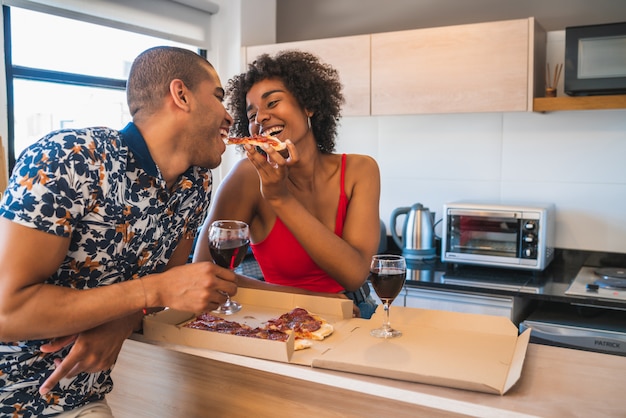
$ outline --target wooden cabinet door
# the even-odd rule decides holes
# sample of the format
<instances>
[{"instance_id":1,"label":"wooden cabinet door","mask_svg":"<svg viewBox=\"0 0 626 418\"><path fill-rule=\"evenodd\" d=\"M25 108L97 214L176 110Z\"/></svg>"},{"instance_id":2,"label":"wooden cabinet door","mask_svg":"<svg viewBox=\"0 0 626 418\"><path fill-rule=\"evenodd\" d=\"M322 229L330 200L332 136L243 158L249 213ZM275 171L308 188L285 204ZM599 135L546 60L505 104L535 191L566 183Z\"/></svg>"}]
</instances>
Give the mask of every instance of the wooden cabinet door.
<instances>
[{"instance_id":1,"label":"wooden cabinet door","mask_svg":"<svg viewBox=\"0 0 626 418\"><path fill-rule=\"evenodd\" d=\"M372 76L372 115L473 112L532 111L533 84L534 18L524 19L373 34L371 40Z\"/></svg>"},{"instance_id":2,"label":"wooden cabinet door","mask_svg":"<svg viewBox=\"0 0 626 418\"><path fill-rule=\"evenodd\" d=\"M353 36L284 43L246 47L246 62L250 63L259 55L263 53L273 54L282 50L291 49L297 49L313 53L319 57L322 61L331 65L338 71L343 87L343 91L346 101L343 107L343 116L357 116L370 115L370 35Z\"/></svg>"}]
</instances>

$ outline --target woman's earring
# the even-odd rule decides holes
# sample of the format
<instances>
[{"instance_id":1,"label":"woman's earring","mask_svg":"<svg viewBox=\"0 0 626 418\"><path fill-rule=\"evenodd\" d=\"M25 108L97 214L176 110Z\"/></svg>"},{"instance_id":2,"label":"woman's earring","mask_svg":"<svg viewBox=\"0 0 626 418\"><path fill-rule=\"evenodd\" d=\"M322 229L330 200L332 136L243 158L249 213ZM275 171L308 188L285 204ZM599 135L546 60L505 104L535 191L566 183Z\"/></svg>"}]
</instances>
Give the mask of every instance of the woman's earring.
<instances>
[{"instance_id":1,"label":"woman's earring","mask_svg":"<svg viewBox=\"0 0 626 418\"><path fill-rule=\"evenodd\" d=\"M307 115L308 130L311 130L311 118L308 116Z\"/></svg>"}]
</instances>

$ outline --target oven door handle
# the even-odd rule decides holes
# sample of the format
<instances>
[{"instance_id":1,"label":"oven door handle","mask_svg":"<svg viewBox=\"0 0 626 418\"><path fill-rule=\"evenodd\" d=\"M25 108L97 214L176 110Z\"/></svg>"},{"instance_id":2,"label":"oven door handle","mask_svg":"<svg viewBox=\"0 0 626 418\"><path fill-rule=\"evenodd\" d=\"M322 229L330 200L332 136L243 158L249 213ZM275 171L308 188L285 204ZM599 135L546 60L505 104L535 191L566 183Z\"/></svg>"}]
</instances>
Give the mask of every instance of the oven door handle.
<instances>
[{"instance_id":1,"label":"oven door handle","mask_svg":"<svg viewBox=\"0 0 626 418\"><path fill-rule=\"evenodd\" d=\"M457 216L485 217L509 218L514 219L521 219L523 216L522 212L510 211L504 211L500 212L496 211L480 211L474 210L452 209L448 209L448 215Z\"/></svg>"}]
</instances>

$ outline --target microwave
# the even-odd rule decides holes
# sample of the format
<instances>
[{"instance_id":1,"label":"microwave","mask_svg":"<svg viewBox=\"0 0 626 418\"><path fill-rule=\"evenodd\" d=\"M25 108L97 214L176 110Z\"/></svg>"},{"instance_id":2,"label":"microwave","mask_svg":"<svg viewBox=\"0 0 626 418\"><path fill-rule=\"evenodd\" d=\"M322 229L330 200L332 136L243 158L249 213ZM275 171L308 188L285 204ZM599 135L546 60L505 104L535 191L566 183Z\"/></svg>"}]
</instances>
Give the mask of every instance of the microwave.
<instances>
[{"instance_id":1,"label":"microwave","mask_svg":"<svg viewBox=\"0 0 626 418\"><path fill-rule=\"evenodd\" d=\"M444 205L443 216L441 258L442 262L540 271L545 269L554 257L554 233L555 217L553 204L515 204L480 202L452 202Z\"/></svg>"},{"instance_id":2,"label":"microwave","mask_svg":"<svg viewBox=\"0 0 626 418\"><path fill-rule=\"evenodd\" d=\"M565 34L564 92L572 96L613 94L626 94L626 22L615 23L570 27L566 27Z\"/></svg>"}]
</instances>

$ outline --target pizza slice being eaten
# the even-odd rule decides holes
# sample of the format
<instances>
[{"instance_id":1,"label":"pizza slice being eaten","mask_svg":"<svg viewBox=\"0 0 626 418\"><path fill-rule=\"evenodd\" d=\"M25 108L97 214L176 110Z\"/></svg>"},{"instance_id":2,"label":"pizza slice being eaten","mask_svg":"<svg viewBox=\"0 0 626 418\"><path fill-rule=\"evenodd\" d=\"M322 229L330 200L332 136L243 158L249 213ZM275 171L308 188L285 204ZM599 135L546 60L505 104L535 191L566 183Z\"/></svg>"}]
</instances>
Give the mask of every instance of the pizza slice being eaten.
<instances>
[{"instance_id":1,"label":"pizza slice being eaten","mask_svg":"<svg viewBox=\"0 0 626 418\"><path fill-rule=\"evenodd\" d=\"M269 145L277 151L281 151L286 149L286 143L281 141L280 139L274 136L270 135L254 135L246 137L230 137L225 140L227 145L239 145L248 144L256 146L261 146L265 144Z\"/></svg>"}]
</instances>

